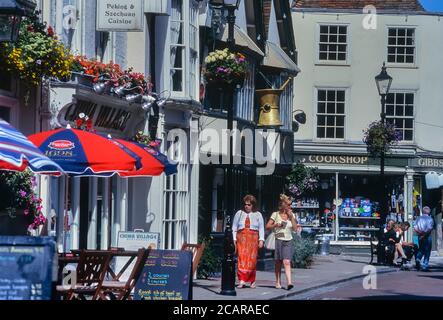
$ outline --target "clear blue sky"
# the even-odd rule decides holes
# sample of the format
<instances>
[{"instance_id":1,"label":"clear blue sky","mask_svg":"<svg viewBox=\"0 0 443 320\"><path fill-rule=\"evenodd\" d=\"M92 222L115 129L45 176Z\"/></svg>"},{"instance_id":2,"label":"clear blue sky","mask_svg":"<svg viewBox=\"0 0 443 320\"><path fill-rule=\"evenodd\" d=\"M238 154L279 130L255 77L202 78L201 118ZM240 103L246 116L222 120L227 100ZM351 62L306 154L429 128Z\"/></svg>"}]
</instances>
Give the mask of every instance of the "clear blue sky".
<instances>
[{"instance_id":1,"label":"clear blue sky","mask_svg":"<svg viewBox=\"0 0 443 320\"><path fill-rule=\"evenodd\" d=\"M443 14L443 1L441 0L421 0L422 5L424 6L426 10L431 11L438 12L442 12Z\"/></svg>"}]
</instances>

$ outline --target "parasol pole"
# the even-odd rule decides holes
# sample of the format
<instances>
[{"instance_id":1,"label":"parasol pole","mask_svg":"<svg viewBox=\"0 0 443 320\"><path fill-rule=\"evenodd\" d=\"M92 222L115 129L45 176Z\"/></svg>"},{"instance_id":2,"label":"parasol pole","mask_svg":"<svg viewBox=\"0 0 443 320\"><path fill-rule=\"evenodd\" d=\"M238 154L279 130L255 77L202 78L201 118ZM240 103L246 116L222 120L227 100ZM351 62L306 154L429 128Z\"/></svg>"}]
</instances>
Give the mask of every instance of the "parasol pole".
<instances>
[{"instance_id":1,"label":"parasol pole","mask_svg":"<svg viewBox=\"0 0 443 320\"><path fill-rule=\"evenodd\" d=\"M65 189L64 201L63 222L63 253L66 253L67 237L67 233L68 223L67 219L69 219L68 212L68 199L69 179L69 175L66 175L64 181L64 191Z\"/></svg>"}]
</instances>

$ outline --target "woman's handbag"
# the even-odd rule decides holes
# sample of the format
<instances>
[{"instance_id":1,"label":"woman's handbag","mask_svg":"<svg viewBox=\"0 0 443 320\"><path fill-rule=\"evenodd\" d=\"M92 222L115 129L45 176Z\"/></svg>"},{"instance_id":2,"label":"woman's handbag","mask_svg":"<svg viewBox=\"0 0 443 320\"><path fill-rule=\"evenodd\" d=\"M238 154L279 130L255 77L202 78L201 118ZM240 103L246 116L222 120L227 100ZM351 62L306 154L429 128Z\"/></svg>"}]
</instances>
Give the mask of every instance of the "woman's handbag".
<instances>
[{"instance_id":1,"label":"woman's handbag","mask_svg":"<svg viewBox=\"0 0 443 320\"><path fill-rule=\"evenodd\" d=\"M271 232L267 237L264 245L266 249L271 250L275 250L275 233L273 232Z\"/></svg>"}]
</instances>

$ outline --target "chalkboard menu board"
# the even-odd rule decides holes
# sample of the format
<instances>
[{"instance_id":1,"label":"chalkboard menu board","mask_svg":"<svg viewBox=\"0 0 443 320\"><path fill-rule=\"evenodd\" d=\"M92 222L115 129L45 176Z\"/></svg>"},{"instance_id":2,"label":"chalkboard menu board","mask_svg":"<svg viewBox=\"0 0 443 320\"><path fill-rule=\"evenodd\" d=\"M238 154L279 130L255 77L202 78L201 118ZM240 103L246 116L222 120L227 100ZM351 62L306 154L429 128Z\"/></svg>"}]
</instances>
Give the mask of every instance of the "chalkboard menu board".
<instances>
[{"instance_id":1,"label":"chalkboard menu board","mask_svg":"<svg viewBox=\"0 0 443 320\"><path fill-rule=\"evenodd\" d=\"M136 300L192 300L192 253L188 251L156 250L151 250L148 257L145 262L143 270L136 284L135 289L134 296Z\"/></svg>"},{"instance_id":2,"label":"chalkboard menu board","mask_svg":"<svg viewBox=\"0 0 443 320\"><path fill-rule=\"evenodd\" d=\"M53 238L49 237L14 237L0 236L0 300L50 300L51 298L53 275L53 267L55 252L55 242Z\"/></svg>"}]
</instances>

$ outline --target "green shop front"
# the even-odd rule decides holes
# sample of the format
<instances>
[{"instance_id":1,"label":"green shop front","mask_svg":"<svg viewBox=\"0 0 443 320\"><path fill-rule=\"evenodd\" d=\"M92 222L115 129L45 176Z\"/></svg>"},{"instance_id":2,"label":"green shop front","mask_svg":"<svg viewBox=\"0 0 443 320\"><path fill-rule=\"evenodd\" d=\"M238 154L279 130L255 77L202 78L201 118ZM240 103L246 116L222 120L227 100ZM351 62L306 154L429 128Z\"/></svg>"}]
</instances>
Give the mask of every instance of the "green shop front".
<instances>
[{"instance_id":1,"label":"green shop front","mask_svg":"<svg viewBox=\"0 0 443 320\"><path fill-rule=\"evenodd\" d=\"M329 236L332 245L344 245L369 246L371 238L385 221L380 212L380 201L386 201L389 209L385 216L398 222L409 221L411 216L407 213L412 212L413 201L412 196L415 186L421 185L421 177L415 177L413 171L408 167L409 161L408 157L387 157L385 163L385 178L387 187L385 192L381 192L380 163L379 159L370 158L366 155L350 154L296 154L294 159L310 167L316 167L320 179L318 188L313 192L294 200L293 209L297 214L303 231L317 235L321 234Z\"/></svg>"}]
</instances>

